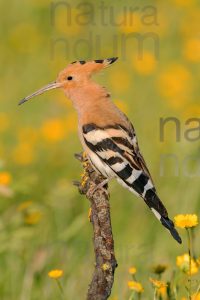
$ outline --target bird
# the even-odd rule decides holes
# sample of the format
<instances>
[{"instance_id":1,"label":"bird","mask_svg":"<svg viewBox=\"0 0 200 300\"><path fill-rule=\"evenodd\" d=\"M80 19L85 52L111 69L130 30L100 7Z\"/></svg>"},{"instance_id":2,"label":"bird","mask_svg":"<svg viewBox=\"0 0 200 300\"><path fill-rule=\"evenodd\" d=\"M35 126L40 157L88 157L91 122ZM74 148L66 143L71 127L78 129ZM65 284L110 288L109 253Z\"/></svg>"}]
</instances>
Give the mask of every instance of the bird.
<instances>
[{"instance_id":1,"label":"bird","mask_svg":"<svg viewBox=\"0 0 200 300\"><path fill-rule=\"evenodd\" d=\"M119 57L114 57L110 58L93 60L78 60L71 63L63 70L59 73L56 80L24 98L19 102L19 106L30 99L47 91L58 88L63 90L67 98L71 100L74 107L78 115L78 132L81 144L93 168L105 178L105 183L114 178L124 187L134 194L142 198L153 213L160 222L171 234L176 241L181 244L182 240L177 231L172 220L168 216L168 212L158 196L152 177L140 150L135 130L128 118L114 103L111 99L111 96L107 89L94 81L92 76L113 64Z\"/></svg>"}]
</instances>

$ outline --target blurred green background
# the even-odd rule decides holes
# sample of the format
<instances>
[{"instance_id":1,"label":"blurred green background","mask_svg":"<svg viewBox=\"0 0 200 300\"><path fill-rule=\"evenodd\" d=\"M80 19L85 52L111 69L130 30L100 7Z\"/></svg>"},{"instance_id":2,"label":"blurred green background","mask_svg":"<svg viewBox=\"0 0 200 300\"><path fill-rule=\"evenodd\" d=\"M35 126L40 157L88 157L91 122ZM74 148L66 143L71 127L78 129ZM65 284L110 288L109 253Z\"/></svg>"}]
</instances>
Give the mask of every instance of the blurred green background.
<instances>
[{"instance_id":1,"label":"blurred green background","mask_svg":"<svg viewBox=\"0 0 200 300\"><path fill-rule=\"evenodd\" d=\"M189 132L192 142L184 135L187 130L200 127L197 121L185 123L189 118L200 118L199 64L200 60L200 5L198 0L140 1L114 1L98 2L31 0L12 1L0 1L1 20L0 33L0 61L1 65L0 76L1 89L0 98L0 287L0 300L17 300L60 299L59 291L52 279L47 276L49 270L57 268L64 270L64 275L61 281L64 289L65 299L83 299L92 275L94 262L92 240L92 227L88 220L89 201L78 194L77 190L72 184L73 179L79 180L82 172L81 166L74 158L74 153L82 151L77 134L77 118L70 101L66 99L62 91L54 91L47 93L20 107L16 105L20 99L46 84L55 80L59 71L72 61L79 59L98 59L119 56L119 61L96 77L97 81L108 88L112 95L113 101L126 113L135 126L141 149L150 169L161 198L168 209L171 218L178 213L195 213L199 215L200 209L200 191L199 130ZM140 199L131 194L113 181L110 185L112 222L118 265L111 300L128 299L129 293L126 283L129 279L128 268L133 265L138 268L138 278L143 284L145 288L143 299L153 299L149 278L151 266L158 263L166 263L169 267L164 277L169 279L175 266L176 256L185 252L187 248L185 234L183 230L183 246L178 245L162 227ZM164 141L160 140L160 118L176 117L180 126L181 140L176 140L175 123L169 122L165 127ZM200 232L197 228L195 249L198 257ZM137 36L144 38L140 49ZM173 154L172 158L161 158L167 154Z\"/></svg>"}]
</instances>

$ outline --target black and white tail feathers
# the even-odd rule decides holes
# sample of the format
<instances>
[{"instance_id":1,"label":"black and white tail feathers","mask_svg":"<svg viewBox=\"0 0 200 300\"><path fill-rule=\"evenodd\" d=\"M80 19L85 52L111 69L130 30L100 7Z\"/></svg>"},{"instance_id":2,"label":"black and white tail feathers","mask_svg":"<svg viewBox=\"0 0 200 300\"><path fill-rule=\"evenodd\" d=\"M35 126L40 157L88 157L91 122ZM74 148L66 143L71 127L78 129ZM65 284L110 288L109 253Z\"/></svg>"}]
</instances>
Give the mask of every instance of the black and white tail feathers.
<instances>
[{"instance_id":1,"label":"black and white tail feathers","mask_svg":"<svg viewBox=\"0 0 200 300\"><path fill-rule=\"evenodd\" d=\"M168 214L166 209L162 203L159 198L156 194L154 190L148 190L151 191L144 199L144 200L149 207L150 208L161 223L167 230L169 230L174 239L179 243L182 243L182 241L179 235L174 226L174 225L173 221L169 219Z\"/></svg>"}]
</instances>

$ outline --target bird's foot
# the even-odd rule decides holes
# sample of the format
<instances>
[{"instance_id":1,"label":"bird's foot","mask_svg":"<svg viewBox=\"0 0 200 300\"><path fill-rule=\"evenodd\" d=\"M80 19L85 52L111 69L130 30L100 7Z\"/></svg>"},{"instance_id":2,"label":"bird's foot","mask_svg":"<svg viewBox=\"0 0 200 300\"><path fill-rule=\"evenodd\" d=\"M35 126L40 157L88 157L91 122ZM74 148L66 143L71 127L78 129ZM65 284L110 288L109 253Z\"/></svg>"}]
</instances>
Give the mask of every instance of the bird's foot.
<instances>
[{"instance_id":1,"label":"bird's foot","mask_svg":"<svg viewBox=\"0 0 200 300\"><path fill-rule=\"evenodd\" d=\"M109 193L106 187L105 189L104 187L108 182L110 180L106 179L102 181L102 182L95 186L91 192L91 195L93 195L97 190L101 189L105 190L104 191L107 195L108 197L109 195Z\"/></svg>"}]
</instances>

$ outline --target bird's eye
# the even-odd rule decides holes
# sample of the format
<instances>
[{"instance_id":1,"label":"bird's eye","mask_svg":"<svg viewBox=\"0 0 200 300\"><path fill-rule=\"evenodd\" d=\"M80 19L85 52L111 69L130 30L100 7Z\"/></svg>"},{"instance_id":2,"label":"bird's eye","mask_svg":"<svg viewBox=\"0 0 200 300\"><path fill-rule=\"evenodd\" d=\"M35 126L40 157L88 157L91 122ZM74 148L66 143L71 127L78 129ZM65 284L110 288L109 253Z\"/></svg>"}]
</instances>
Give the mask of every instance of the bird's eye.
<instances>
[{"instance_id":1,"label":"bird's eye","mask_svg":"<svg viewBox=\"0 0 200 300\"><path fill-rule=\"evenodd\" d=\"M72 76L68 76L67 79L68 80L72 80L74 78Z\"/></svg>"}]
</instances>

